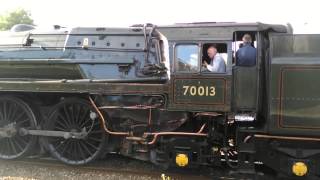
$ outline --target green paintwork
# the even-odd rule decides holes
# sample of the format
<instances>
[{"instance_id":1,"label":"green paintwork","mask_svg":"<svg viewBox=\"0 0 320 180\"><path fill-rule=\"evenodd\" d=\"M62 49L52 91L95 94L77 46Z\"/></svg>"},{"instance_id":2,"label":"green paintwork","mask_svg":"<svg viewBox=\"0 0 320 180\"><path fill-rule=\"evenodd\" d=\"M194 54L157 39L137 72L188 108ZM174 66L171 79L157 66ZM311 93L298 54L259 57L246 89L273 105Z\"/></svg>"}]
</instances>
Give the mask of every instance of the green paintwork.
<instances>
[{"instance_id":1,"label":"green paintwork","mask_svg":"<svg viewBox=\"0 0 320 180\"><path fill-rule=\"evenodd\" d=\"M320 72L320 67L314 66L309 67L299 67L299 69L296 67L291 68L289 67L282 67L281 72L282 79L279 81L281 90L280 95L281 100L280 109L281 114L280 121L280 127L287 128L314 128L320 129L320 123L319 119L320 115L320 86L317 86L315 82L319 82Z\"/></svg>"},{"instance_id":2,"label":"green paintwork","mask_svg":"<svg viewBox=\"0 0 320 180\"><path fill-rule=\"evenodd\" d=\"M14 80L10 79L6 81L4 80L0 80L0 91L4 92L8 91L25 92L55 92L78 93L105 94L164 94L168 94L168 86L161 84L132 83L110 83L82 81L78 82L65 82L62 80L32 80L34 81L26 80Z\"/></svg>"},{"instance_id":3,"label":"green paintwork","mask_svg":"<svg viewBox=\"0 0 320 180\"><path fill-rule=\"evenodd\" d=\"M37 78L41 77L43 79L64 79L66 76L70 79L80 79L82 78L81 74L79 70L79 66L75 64L57 64L59 63L52 64L40 62L40 64L38 60L38 62L31 63L21 62L16 62L4 63L0 62L0 77L3 78Z\"/></svg>"},{"instance_id":4,"label":"green paintwork","mask_svg":"<svg viewBox=\"0 0 320 180\"><path fill-rule=\"evenodd\" d=\"M256 66L252 67L237 67L235 66L233 70L234 84L234 89L233 87L234 92L233 99L234 105L234 109L241 110L249 110L256 109L257 101L257 83L258 77L257 68Z\"/></svg>"},{"instance_id":5,"label":"green paintwork","mask_svg":"<svg viewBox=\"0 0 320 180\"><path fill-rule=\"evenodd\" d=\"M272 35L273 49L273 54L271 70L270 97L270 112L269 131L272 133L290 135L306 135L310 136L315 135L320 135L319 129L320 127L320 74L320 58L319 49L320 35ZM288 44L284 48L282 43ZM280 51L278 47L282 48L282 51Z\"/></svg>"}]
</instances>

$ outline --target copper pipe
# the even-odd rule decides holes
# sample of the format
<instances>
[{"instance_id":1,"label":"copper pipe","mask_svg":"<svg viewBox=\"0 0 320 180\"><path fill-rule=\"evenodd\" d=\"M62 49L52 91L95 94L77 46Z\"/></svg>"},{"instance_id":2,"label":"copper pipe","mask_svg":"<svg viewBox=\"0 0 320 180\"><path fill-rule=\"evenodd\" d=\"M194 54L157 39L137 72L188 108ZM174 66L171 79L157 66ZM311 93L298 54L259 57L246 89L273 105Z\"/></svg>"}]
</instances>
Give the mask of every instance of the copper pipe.
<instances>
[{"instance_id":1,"label":"copper pipe","mask_svg":"<svg viewBox=\"0 0 320 180\"><path fill-rule=\"evenodd\" d=\"M245 143L247 143L252 137L253 136L249 135L248 136L247 135L243 141Z\"/></svg>"},{"instance_id":2,"label":"copper pipe","mask_svg":"<svg viewBox=\"0 0 320 180\"><path fill-rule=\"evenodd\" d=\"M109 130L106 124L106 123L105 119L100 111L90 96L89 99L92 105L98 114L100 118L98 119L100 119L102 128L109 134L116 135L122 135L127 136L131 133L127 132L116 132Z\"/></svg>"},{"instance_id":3,"label":"copper pipe","mask_svg":"<svg viewBox=\"0 0 320 180\"><path fill-rule=\"evenodd\" d=\"M200 113L196 113L194 117L201 116L211 116L214 117L222 115L221 114L214 112L198 112Z\"/></svg>"},{"instance_id":4,"label":"copper pipe","mask_svg":"<svg viewBox=\"0 0 320 180\"><path fill-rule=\"evenodd\" d=\"M295 137L281 136L265 135L260 134L256 134L255 136L254 134L254 137L261 138L275 139L288 140L293 140L308 141L320 141L320 138L316 138L302 137Z\"/></svg>"},{"instance_id":5,"label":"copper pipe","mask_svg":"<svg viewBox=\"0 0 320 180\"><path fill-rule=\"evenodd\" d=\"M149 133L144 133L145 136L153 135L154 136L152 141L147 143L149 145L151 145L155 143L158 137L159 136L170 135L187 136L207 136L207 134L206 133L202 133L206 125L205 123L200 129L200 130L195 133L183 132L165 132Z\"/></svg>"},{"instance_id":6,"label":"copper pipe","mask_svg":"<svg viewBox=\"0 0 320 180\"><path fill-rule=\"evenodd\" d=\"M169 135L188 136L201 136L203 137L208 135L206 133L202 133L206 125L207 124L203 124L200 129L196 133L182 132L164 132L148 133L144 133L144 137L148 136L153 135L153 139L152 141L147 143L149 145L151 145L155 143L159 135L160 136ZM115 132L108 129L106 123L105 119L99 109L94 102L90 96L89 99L92 105L98 114L100 118L102 124L102 128L108 133L114 135L121 135L128 136L131 134L128 132Z\"/></svg>"},{"instance_id":7,"label":"copper pipe","mask_svg":"<svg viewBox=\"0 0 320 180\"><path fill-rule=\"evenodd\" d=\"M206 125L207 124L203 124L202 126L197 133L202 133Z\"/></svg>"}]
</instances>

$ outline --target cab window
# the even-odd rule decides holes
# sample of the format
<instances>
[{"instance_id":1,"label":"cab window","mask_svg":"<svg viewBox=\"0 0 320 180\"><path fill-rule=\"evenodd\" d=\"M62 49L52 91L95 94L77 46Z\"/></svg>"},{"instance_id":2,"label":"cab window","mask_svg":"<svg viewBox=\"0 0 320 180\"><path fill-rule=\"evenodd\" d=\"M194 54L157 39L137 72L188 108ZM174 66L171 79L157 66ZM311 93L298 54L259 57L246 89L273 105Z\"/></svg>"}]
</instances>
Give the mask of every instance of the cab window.
<instances>
[{"instance_id":1,"label":"cab window","mask_svg":"<svg viewBox=\"0 0 320 180\"><path fill-rule=\"evenodd\" d=\"M180 44L175 47L175 71L178 72L190 72L194 73L199 72L199 50L199 46L196 44Z\"/></svg>"},{"instance_id":2,"label":"cab window","mask_svg":"<svg viewBox=\"0 0 320 180\"><path fill-rule=\"evenodd\" d=\"M201 72L204 73L226 73L227 64L228 56L228 47L226 43L204 43L202 47L202 63Z\"/></svg>"}]
</instances>

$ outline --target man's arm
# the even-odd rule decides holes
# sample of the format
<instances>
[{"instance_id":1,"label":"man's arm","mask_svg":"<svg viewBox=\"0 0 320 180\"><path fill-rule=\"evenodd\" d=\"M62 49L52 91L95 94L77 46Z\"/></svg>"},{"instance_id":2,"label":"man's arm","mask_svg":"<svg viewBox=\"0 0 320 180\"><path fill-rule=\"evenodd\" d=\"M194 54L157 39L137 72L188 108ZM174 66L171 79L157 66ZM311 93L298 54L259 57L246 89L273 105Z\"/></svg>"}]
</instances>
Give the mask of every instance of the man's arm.
<instances>
[{"instance_id":1,"label":"man's arm","mask_svg":"<svg viewBox=\"0 0 320 180\"><path fill-rule=\"evenodd\" d=\"M216 71L213 65L207 65L206 68L211 72L215 72Z\"/></svg>"}]
</instances>

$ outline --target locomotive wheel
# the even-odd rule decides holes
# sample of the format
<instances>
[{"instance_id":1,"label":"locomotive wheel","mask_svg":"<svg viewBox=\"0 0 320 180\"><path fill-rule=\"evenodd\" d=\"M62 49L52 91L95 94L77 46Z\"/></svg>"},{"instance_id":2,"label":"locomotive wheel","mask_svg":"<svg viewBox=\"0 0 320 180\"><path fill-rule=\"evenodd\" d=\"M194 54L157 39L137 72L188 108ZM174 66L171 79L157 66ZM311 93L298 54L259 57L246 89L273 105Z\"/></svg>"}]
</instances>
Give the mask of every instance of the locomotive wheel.
<instances>
[{"instance_id":1,"label":"locomotive wheel","mask_svg":"<svg viewBox=\"0 0 320 180\"><path fill-rule=\"evenodd\" d=\"M12 96L0 96L0 127L8 130L5 136L0 137L0 158L5 159L13 159L18 158L24 156L30 152L34 146L36 142L36 136L26 135L23 136L19 134L19 128L36 129L36 118L30 106L20 99Z\"/></svg>"},{"instance_id":2,"label":"locomotive wheel","mask_svg":"<svg viewBox=\"0 0 320 180\"><path fill-rule=\"evenodd\" d=\"M62 137L46 137L45 140L46 146L52 155L56 158L60 160L65 163L73 165L80 165L88 163L98 157L103 149L106 139L106 135L104 131L100 128L100 123L98 118L94 118L90 117L91 113L95 112L92 106L87 101L80 99L74 98L71 98L63 100L54 107L48 121L45 126L45 130L49 130L71 132L80 132L84 130L88 133L85 137L80 139L72 138L66 139Z\"/></svg>"}]
</instances>

